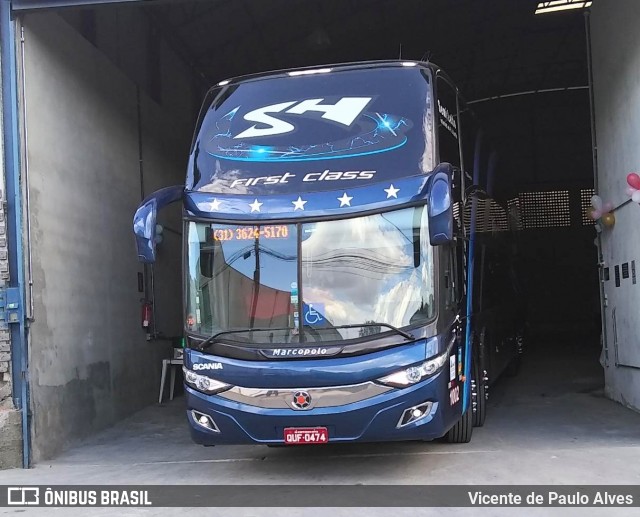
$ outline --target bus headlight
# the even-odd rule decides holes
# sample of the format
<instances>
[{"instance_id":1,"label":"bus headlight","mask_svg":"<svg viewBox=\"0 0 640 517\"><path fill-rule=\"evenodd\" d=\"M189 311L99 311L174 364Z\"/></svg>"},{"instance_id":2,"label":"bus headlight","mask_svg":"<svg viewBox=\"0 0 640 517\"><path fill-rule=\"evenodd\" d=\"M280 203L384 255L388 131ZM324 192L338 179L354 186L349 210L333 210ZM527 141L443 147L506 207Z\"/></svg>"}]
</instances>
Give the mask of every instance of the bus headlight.
<instances>
[{"instance_id":1,"label":"bus headlight","mask_svg":"<svg viewBox=\"0 0 640 517\"><path fill-rule=\"evenodd\" d=\"M447 352L418 365L409 367L405 369L379 379L378 382L387 385L395 387L407 387L423 380L437 373L444 365L447 361L449 353Z\"/></svg>"},{"instance_id":2,"label":"bus headlight","mask_svg":"<svg viewBox=\"0 0 640 517\"><path fill-rule=\"evenodd\" d=\"M183 366L184 379L186 384L198 391L208 394L215 394L230 389L231 385L218 381L207 376L201 375Z\"/></svg>"}]
</instances>

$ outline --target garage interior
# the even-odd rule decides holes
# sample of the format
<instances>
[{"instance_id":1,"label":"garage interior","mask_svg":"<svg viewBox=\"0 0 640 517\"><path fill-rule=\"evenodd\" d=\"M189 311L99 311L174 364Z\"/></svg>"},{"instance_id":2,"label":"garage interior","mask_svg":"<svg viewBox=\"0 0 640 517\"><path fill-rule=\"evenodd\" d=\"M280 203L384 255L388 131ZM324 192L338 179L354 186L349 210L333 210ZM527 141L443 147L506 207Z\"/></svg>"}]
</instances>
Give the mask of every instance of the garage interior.
<instances>
[{"instance_id":1,"label":"garage interior","mask_svg":"<svg viewBox=\"0 0 640 517\"><path fill-rule=\"evenodd\" d=\"M528 300L526 353L519 378L501 380L491 389L489 421L514 400L562 400L566 392L598 397L602 394L638 411L640 407L640 321L631 309L640 301L634 276L615 279L614 268L637 258L640 244L630 237L639 215L637 204L616 210L616 226L601 229L603 257L598 258L595 224L587 215L594 191L617 206L625 200L625 176L636 168L640 152L629 135L639 135L638 121L627 119L631 101L639 109L640 93L632 78L640 59L640 38L634 28L640 12L634 0L594 0L589 19L584 8L534 15L539 0L443 0L417 1L299 0L134 1L41 10L43 3L25 0L12 3L18 20L17 48L23 148L22 176L29 233L23 240L28 258L27 289L31 461L44 461L157 401L161 366L181 334L181 224L179 207L162 212L163 237L154 271L137 264L130 219L141 199L158 188L183 182L194 123L207 88L224 79L254 72L329 63L379 59L432 60L449 73L492 137L501 163L501 175L496 181L496 197L521 212L521 257ZM599 186L594 181L586 23L591 18ZM140 322L141 299L154 295L155 323L150 341ZM598 261L610 270L610 280L601 283L608 302L602 319ZM172 412L167 421L182 425L179 402L158 409ZM605 326L605 352L600 341L602 321Z\"/></svg>"}]
</instances>

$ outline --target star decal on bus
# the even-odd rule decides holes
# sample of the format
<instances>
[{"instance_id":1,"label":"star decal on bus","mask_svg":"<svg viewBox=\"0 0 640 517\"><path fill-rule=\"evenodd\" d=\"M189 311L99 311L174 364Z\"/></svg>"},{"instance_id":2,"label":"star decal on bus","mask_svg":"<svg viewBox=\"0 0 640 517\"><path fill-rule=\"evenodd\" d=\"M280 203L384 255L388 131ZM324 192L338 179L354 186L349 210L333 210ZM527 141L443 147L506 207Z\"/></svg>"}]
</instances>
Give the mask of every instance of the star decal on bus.
<instances>
[{"instance_id":1,"label":"star decal on bus","mask_svg":"<svg viewBox=\"0 0 640 517\"><path fill-rule=\"evenodd\" d=\"M297 200L291 202L294 206L294 211L299 210L305 211L304 210L304 206L307 202L306 200L302 200L300 196L299 196Z\"/></svg>"},{"instance_id":2,"label":"star decal on bus","mask_svg":"<svg viewBox=\"0 0 640 517\"><path fill-rule=\"evenodd\" d=\"M337 198L338 201L340 201L340 207L347 206L351 206L350 202L353 198L354 197L349 197L346 192L344 192L342 197Z\"/></svg>"},{"instance_id":3,"label":"star decal on bus","mask_svg":"<svg viewBox=\"0 0 640 517\"><path fill-rule=\"evenodd\" d=\"M257 201L259 200L255 199L253 203L249 204L249 205L251 208L251 212L260 212L260 207L264 204Z\"/></svg>"},{"instance_id":4,"label":"star decal on bus","mask_svg":"<svg viewBox=\"0 0 640 517\"><path fill-rule=\"evenodd\" d=\"M218 211L220 208L220 203L221 203L218 199L214 198L210 206L211 210L216 211Z\"/></svg>"},{"instance_id":5,"label":"star decal on bus","mask_svg":"<svg viewBox=\"0 0 640 517\"><path fill-rule=\"evenodd\" d=\"M394 188L393 184L390 184L389 188L387 189L383 189L387 194L387 199L392 198L392 197L397 199L397 193L398 193L400 189L398 188Z\"/></svg>"}]
</instances>

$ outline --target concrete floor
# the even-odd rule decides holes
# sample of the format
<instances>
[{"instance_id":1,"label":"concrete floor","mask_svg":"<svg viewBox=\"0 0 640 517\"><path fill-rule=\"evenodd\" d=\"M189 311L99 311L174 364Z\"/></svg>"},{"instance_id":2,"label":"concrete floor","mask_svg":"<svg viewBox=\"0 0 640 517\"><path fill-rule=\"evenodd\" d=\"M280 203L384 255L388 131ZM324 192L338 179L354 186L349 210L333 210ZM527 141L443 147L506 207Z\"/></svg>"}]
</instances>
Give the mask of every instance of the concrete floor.
<instances>
[{"instance_id":1,"label":"concrete floor","mask_svg":"<svg viewBox=\"0 0 640 517\"><path fill-rule=\"evenodd\" d=\"M602 376L597 350L564 345L562 357L554 344L550 343L529 354L518 377L501 379L491 390L487 422L483 428L475 428L471 444L410 443L347 445L272 449L262 446L234 446L205 448L190 443L183 412L183 396L161 406L152 406L48 463L42 463L29 470L0 471L0 484L292 484L459 484L640 484L640 415L603 397ZM274 510L235 509L233 515L271 514ZM562 510L562 515L590 515L589 509ZM107 515L125 515L121 509L102 509L95 512ZM527 509L531 515L551 515L553 509ZM503 509L485 509L488 515L510 515ZM147 515L163 514L161 509L149 509ZM345 509L331 514L354 514L353 510ZM615 509L612 514L621 515L630 510ZM366 515L386 514L387 508ZM410 508L393 513L409 515ZM470 515L478 513L478 509L468 509ZM592 515L603 515L602 508ZM59 514L71 514L68 508Z\"/></svg>"}]
</instances>

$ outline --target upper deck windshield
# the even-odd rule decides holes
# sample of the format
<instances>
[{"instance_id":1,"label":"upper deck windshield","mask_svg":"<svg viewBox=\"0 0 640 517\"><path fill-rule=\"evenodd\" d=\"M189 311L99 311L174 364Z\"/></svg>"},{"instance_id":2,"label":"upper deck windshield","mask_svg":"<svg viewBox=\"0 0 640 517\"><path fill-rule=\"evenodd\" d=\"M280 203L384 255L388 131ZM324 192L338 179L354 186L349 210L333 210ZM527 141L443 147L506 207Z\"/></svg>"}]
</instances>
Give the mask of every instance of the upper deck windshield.
<instances>
[{"instance_id":1,"label":"upper deck windshield","mask_svg":"<svg viewBox=\"0 0 640 517\"><path fill-rule=\"evenodd\" d=\"M263 195L305 191L331 190L359 186L368 181L381 181L428 172L434 168L433 107L430 71L420 66L404 66L387 64L306 71L253 79L215 88L208 94L200 119L190 159L186 186L187 190L220 193Z\"/></svg>"},{"instance_id":2,"label":"upper deck windshield","mask_svg":"<svg viewBox=\"0 0 640 517\"><path fill-rule=\"evenodd\" d=\"M256 226L188 222L187 271L187 326L190 331L206 336L227 331L244 331L226 335L225 339L255 343L310 343L352 339L389 331L385 324L400 327L428 322L435 314L435 298L433 248L429 245L426 208L415 207L378 214L339 220L299 224L267 224Z\"/></svg>"}]
</instances>

